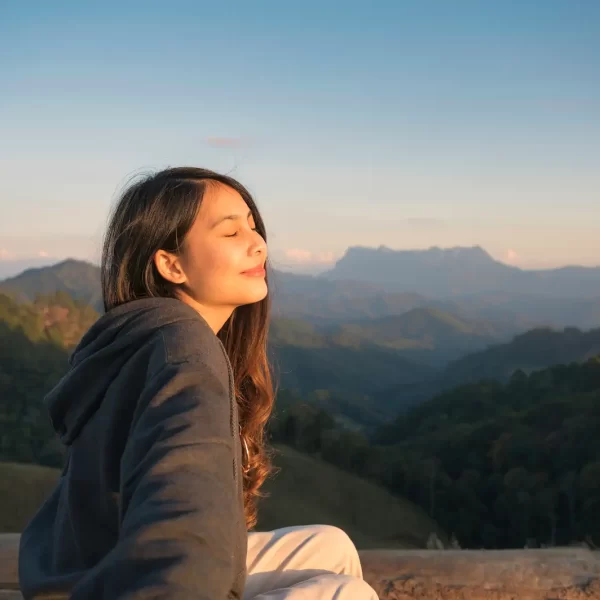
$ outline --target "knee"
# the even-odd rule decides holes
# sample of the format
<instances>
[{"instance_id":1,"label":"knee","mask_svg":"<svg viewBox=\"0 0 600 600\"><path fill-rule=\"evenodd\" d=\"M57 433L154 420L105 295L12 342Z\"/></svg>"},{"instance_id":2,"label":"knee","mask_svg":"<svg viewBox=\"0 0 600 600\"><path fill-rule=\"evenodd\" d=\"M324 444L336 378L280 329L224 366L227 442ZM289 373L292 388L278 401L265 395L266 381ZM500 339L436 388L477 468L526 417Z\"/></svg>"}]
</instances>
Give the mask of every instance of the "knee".
<instances>
[{"instance_id":1,"label":"knee","mask_svg":"<svg viewBox=\"0 0 600 600\"><path fill-rule=\"evenodd\" d=\"M323 547L327 554L331 556L337 564L336 573L345 574L362 579L362 570L360 560L357 549L347 533L337 527L329 525L317 525L315 529L314 535L319 545Z\"/></svg>"},{"instance_id":2,"label":"knee","mask_svg":"<svg viewBox=\"0 0 600 600\"><path fill-rule=\"evenodd\" d=\"M379 600L378 596L374 589L365 581L361 578L355 577L348 575L336 575L332 581L336 588L335 594L330 596L340 600Z\"/></svg>"},{"instance_id":3,"label":"knee","mask_svg":"<svg viewBox=\"0 0 600 600\"><path fill-rule=\"evenodd\" d=\"M349 552L357 552L354 544L346 532L340 528L330 525L316 525L314 527L316 536L324 543L333 547L343 549Z\"/></svg>"}]
</instances>

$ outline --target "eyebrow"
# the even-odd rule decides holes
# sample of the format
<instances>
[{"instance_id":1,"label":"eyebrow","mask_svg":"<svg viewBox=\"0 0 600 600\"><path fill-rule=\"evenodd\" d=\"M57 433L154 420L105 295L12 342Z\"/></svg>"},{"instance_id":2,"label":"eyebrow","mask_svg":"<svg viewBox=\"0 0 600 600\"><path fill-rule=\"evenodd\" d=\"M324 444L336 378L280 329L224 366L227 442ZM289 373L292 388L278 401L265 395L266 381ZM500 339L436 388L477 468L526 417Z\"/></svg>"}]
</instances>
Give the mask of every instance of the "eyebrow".
<instances>
[{"instance_id":1,"label":"eyebrow","mask_svg":"<svg viewBox=\"0 0 600 600\"><path fill-rule=\"evenodd\" d=\"M238 220L242 217L241 216L240 214L229 214L231 215L227 215L220 218L212 225L211 229L213 229L226 220ZM248 219L252 216L252 212L250 209L249 211L246 218Z\"/></svg>"}]
</instances>

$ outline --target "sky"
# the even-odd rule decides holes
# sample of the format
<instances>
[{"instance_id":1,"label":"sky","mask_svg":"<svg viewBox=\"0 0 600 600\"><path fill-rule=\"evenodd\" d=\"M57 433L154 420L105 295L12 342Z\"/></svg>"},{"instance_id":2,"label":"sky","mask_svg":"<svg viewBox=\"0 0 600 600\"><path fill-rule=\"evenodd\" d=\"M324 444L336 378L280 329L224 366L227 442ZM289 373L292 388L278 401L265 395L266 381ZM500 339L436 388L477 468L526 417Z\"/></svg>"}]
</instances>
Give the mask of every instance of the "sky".
<instances>
[{"instance_id":1,"label":"sky","mask_svg":"<svg viewBox=\"0 0 600 600\"><path fill-rule=\"evenodd\" d=\"M131 177L165 167L185 164L207 167L233 175L251 190L267 224L270 254L276 267L309 270L327 269L350 246L387 246L397 250L480 245L498 260L524 268L550 268L569 264L600 265L600 1L393 0L389 1L215 2L191 1L15 2L0 2L0 275L26 264L52 262L68 256L96 261L110 208Z\"/></svg>"}]
</instances>

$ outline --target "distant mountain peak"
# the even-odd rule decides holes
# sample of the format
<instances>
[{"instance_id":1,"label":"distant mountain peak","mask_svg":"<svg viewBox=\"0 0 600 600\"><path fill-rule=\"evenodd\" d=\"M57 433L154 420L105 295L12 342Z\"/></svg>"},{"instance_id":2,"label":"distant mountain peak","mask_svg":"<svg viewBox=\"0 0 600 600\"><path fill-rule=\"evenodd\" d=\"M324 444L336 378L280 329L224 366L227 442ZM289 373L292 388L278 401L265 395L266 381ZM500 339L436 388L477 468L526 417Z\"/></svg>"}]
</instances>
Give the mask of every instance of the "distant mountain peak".
<instances>
[{"instance_id":1,"label":"distant mountain peak","mask_svg":"<svg viewBox=\"0 0 600 600\"><path fill-rule=\"evenodd\" d=\"M459 246L444 248L437 246L433 246L423 249L394 249L384 245L373 247L357 245L348 247L343 255L338 262L350 255L365 254L409 255L413 256L434 255L443 255L455 257L460 256L475 256L495 262L492 256L484 249L478 245L469 247L465 246Z\"/></svg>"},{"instance_id":2,"label":"distant mountain peak","mask_svg":"<svg viewBox=\"0 0 600 600\"><path fill-rule=\"evenodd\" d=\"M459 246L447 248L442 248L438 246L432 246L426 249L393 249L383 245L376 247L350 246L330 271L326 273L334 274L350 264L355 267L368 265L375 268L384 265L401 264L405 266L411 265L415 268L436 265L454 264L458 263L468 266L478 265L482 267L500 265L505 268L515 269L497 261L486 251L481 246L463 247Z\"/></svg>"},{"instance_id":3,"label":"distant mountain peak","mask_svg":"<svg viewBox=\"0 0 600 600\"><path fill-rule=\"evenodd\" d=\"M58 291L65 292L74 298L93 305L98 311L102 311L102 304L100 284L100 270L98 266L86 261L69 258L53 265L27 269L20 274L0 282L0 292L5 292L21 300L33 301L37 296L42 295L52 294Z\"/></svg>"},{"instance_id":4,"label":"distant mountain peak","mask_svg":"<svg viewBox=\"0 0 600 600\"><path fill-rule=\"evenodd\" d=\"M66 267L80 267L87 268L91 267L97 270L98 266L90 261L79 259L71 258L67 258L47 268L53 270L58 270L62 269Z\"/></svg>"},{"instance_id":5,"label":"distant mountain peak","mask_svg":"<svg viewBox=\"0 0 600 600\"><path fill-rule=\"evenodd\" d=\"M376 247L351 246L332 268L321 276L331 280L357 280L382 285L393 291L406 291L415 290L422 294L437 297L453 296L471 292L501 290L504 282L521 274L521 269L498 262L480 246L442 248L436 245L425 249L393 249L383 245Z\"/></svg>"}]
</instances>

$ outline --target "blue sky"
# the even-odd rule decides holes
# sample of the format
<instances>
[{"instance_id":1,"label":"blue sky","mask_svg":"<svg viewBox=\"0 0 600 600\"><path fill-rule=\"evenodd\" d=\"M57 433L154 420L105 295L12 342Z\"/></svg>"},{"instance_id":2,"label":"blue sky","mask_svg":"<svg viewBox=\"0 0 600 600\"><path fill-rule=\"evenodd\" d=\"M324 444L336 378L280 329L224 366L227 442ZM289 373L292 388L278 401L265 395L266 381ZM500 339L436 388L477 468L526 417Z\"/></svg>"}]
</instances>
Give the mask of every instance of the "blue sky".
<instances>
[{"instance_id":1,"label":"blue sky","mask_svg":"<svg viewBox=\"0 0 600 600\"><path fill-rule=\"evenodd\" d=\"M0 256L2 262L49 260L70 256L95 259L111 202L130 176L141 171L179 164L199 165L232 173L252 190L268 224L270 249L276 265L325 266L351 245L415 248L481 245L500 260L527 268L600 263L600 7L599 1L536 1L290 2L172 2L3 2L0 7Z\"/></svg>"}]
</instances>

